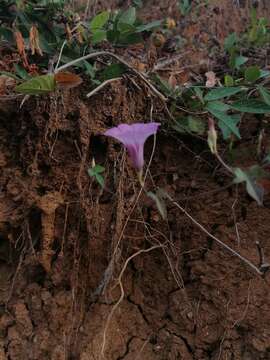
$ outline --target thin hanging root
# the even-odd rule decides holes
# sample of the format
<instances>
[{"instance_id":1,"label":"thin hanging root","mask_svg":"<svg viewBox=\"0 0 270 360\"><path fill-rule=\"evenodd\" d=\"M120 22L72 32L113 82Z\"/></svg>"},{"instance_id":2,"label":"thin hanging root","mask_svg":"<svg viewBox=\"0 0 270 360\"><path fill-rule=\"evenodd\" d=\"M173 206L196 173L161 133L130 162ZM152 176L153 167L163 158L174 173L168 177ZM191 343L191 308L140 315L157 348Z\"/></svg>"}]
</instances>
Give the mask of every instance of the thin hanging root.
<instances>
[{"instance_id":1,"label":"thin hanging root","mask_svg":"<svg viewBox=\"0 0 270 360\"><path fill-rule=\"evenodd\" d=\"M52 249L52 245L54 240L54 232L55 212L58 207L63 203L63 198L59 192L54 192L47 194L40 198L38 202L38 206L42 211L41 219L42 227L42 249L40 257L40 262L46 271L46 272L50 272L51 268L51 260L54 253Z\"/></svg>"},{"instance_id":2,"label":"thin hanging root","mask_svg":"<svg viewBox=\"0 0 270 360\"><path fill-rule=\"evenodd\" d=\"M260 265L260 268L255 265L250 261L234 250L229 246L210 233L208 230L195 219L181 206L170 196L166 192L166 198L169 200L191 220L193 224L194 224L203 232L222 247L224 248L232 254L237 257L244 263L254 270L257 274L261 275L261 276L265 274L265 269L263 272L263 269ZM266 265L266 270L270 269L269 268L268 264L264 264Z\"/></svg>"},{"instance_id":3,"label":"thin hanging root","mask_svg":"<svg viewBox=\"0 0 270 360\"><path fill-rule=\"evenodd\" d=\"M117 302L114 304L112 309L107 318L103 334L103 338L101 348L99 359L103 359L105 355L106 342L107 332L112 318L116 310L124 298L124 290L122 282L122 278L125 271L130 261L137 256L143 253L147 253L151 251L159 248L163 248L166 244L161 244L159 245L155 245L147 249L142 249L133 254L126 260L124 265L117 280L116 286L118 285L120 288L121 294Z\"/></svg>"}]
</instances>

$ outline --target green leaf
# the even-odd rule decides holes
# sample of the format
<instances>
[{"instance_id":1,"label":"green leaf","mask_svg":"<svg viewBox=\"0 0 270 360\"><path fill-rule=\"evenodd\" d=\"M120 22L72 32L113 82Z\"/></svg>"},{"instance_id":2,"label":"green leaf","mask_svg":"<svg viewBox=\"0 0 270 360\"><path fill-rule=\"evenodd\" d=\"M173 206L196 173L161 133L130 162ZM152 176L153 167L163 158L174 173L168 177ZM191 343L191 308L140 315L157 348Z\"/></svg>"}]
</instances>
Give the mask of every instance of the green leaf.
<instances>
[{"instance_id":1,"label":"green leaf","mask_svg":"<svg viewBox=\"0 0 270 360\"><path fill-rule=\"evenodd\" d=\"M214 109L207 106L207 110L219 120L218 124L223 134L227 139L231 134L231 133L235 134L239 139L241 138L238 127L237 126L238 121L236 121L236 118L225 113L221 111L215 110Z\"/></svg>"},{"instance_id":2,"label":"green leaf","mask_svg":"<svg viewBox=\"0 0 270 360\"><path fill-rule=\"evenodd\" d=\"M229 106L231 107L231 108L238 111L246 113L250 113L261 114L270 113L270 106L261 101L253 99L249 100L244 100L235 102Z\"/></svg>"},{"instance_id":3,"label":"green leaf","mask_svg":"<svg viewBox=\"0 0 270 360\"><path fill-rule=\"evenodd\" d=\"M46 94L55 90L55 79L53 74L49 74L49 75L36 76L30 80L23 83L17 86L16 85L15 91L21 93L25 94L34 95Z\"/></svg>"},{"instance_id":4,"label":"green leaf","mask_svg":"<svg viewBox=\"0 0 270 360\"><path fill-rule=\"evenodd\" d=\"M240 67L248 61L248 58L240 55L241 56L236 57L234 60L234 68L239 69L240 69Z\"/></svg>"},{"instance_id":5,"label":"green leaf","mask_svg":"<svg viewBox=\"0 0 270 360\"><path fill-rule=\"evenodd\" d=\"M104 188L105 183L104 180L103 176L99 174L96 174L95 177L97 181L102 188Z\"/></svg>"},{"instance_id":6,"label":"green leaf","mask_svg":"<svg viewBox=\"0 0 270 360\"><path fill-rule=\"evenodd\" d=\"M102 166L97 164L98 165L95 165L93 169L94 169L95 173L99 173L97 174L104 172L105 170L106 169Z\"/></svg>"},{"instance_id":7,"label":"green leaf","mask_svg":"<svg viewBox=\"0 0 270 360\"><path fill-rule=\"evenodd\" d=\"M170 96L173 90L169 83L164 79L163 80L160 76L156 75L155 74L154 79L158 85L162 92L164 92L166 96Z\"/></svg>"},{"instance_id":8,"label":"green leaf","mask_svg":"<svg viewBox=\"0 0 270 360\"><path fill-rule=\"evenodd\" d=\"M39 33L39 40L40 46L45 53L49 54L53 54L55 53L55 49L57 45L51 41L49 42L44 33Z\"/></svg>"},{"instance_id":9,"label":"green leaf","mask_svg":"<svg viewBox=\"0 0 270 360\"><path fill-rule=\"evenodd\" d=\"M119 77L124 73L126 72L126 67L122 64L113 64L108 66L102 71L101 76L102 81L106 80Z\"/></svg>"},{"instance_id":10,"label":"green leaf","mask_svg":"<svg viewBox=\"0 0 270 360\"><path fill-rule=\"evenodd\" d=\"M132 25L135 23L136 19L136 9L135 7L131 7L123 13L122 14L120 17L118 22L127 24Z\"/></svg>"},{"instance_id":11,"label":"green leaf","mask_svg":"<svg viewBox=\"0 0 270 360\"><path fill-rule=\"evenodd\" d=\"M90 29L94 32L97 30L101 30L108 21L110 16L110 12L108 11L104 11L94 17L90 23Z\"/></svg>"},{"instance_id":12,"label":"green leaf","mask_svg":"<svg viewBox=\"0 0 270 360\"><path fill-rule=\"evenodd\" d=\"M99 166L98 164L88 169L88 172L89 176L94 177L92 176L96 176L96 175L101 173L105 171L105 168L100 165Z\"/></svg>"},{"instance_id":13,"label":"green leaf","mask_svg":"<svg viewBox=\"0 0 270 360\"><path fill-rule=\"evenodd\" d=\"M263 159L263 163L266 164L270 164L270 154L266 155L267 156Z\"/></svg>"},{"instance_id":14,"label":"green leaf","mask_svg":"<svg viewBox=\"0 0 270 360\"><path fill-rule=\"evenodd\" d=\"M194 91L196 95L201 102L202 103L204 104L204 100L203 93L202 89L200 87L196 87L195 85L194 90Z\"/></svg>"},{"instance_id":15,"label":"green leaf","mask_svg":"<svg viewBox=\"0 0 270 360\"><path fill-rule=\"evenodd\" d=\"M180 10L182 15L185 16L191 11L192 6L190 0L179 0L178 3L179 10Z\"/></svg>"},{"instance_id":16,"label":"green leaf","mask_svg":"<svg viewBox=\"0 0 270 360\"><path fill-rule=\"evenodd\" d=\"M95 77L96 71L93 65L92 66L89 62L85 61L84 60L84 64L86 69L85 73L90 76L91 79L94 79Z\"/></svg>"},{"instance_id":17,"label":"green leaf","mask_svg":"<svg viewBox=\"0 0 270 360\"><path fill-rule=\"evenodd\" d=\"M118 39L120 35L120 32L117 30L111 30L107 31L107 38L109 42L113 43L117 42Z\"/></svg>"},{"instance_id":18,"label":"green leaf","mask_svg":"<svg viewBox=\"0 0 270 360\"><path fill-rule=\"evenodd\" d=\"M224 80L225 86L228 87L233 87L234 85L234 81L233 77L229 75L225 75Z\"/></svg>"},{"instance_id":19,"label":"green leaf","mask_svg":"<svg viewBox=\"0 0 270 360\"><path fill-rule=\"evenodd\" d=\"M230 34L226 37L226 38L224 42L224 47L225 51L229 51L237 42L238 41L238 37L236 33L234 32Z\"/></svg>"},{"instance_id":20,"label":"green leaf","mask_svg":"<svg viewBox=\"0 0 270 360\"><path fill-rule=\"evenodd\" d=\"M200 135L202 135L205 131L205 124L204 120L192 116L188 116L188 127L191 132L196 133Z\"/></svg>"},{"instance_id":21,"label":"green leaf","mask_svg":"<svg viewBox=\"0 0 270 360\"><path fill-rule=\"evenodd\" d=\"M230 137L232 133L232 128L237 128L238 130L238 125L241 119L241 115L237 114L233 114L235 115L227 115L226 124L220 120L218 121L218 125L222 132L223 138L227 141ZM240 133L239 136L240 138Z\"/></svg>"},{"instance_id":22,"label":"green leaf","mask_svg":"<svg viewBox=\"0 0 270 360\"><path fill-rule=\"evenodd\" d=\"M269 76L270 76L270 71L268 70L260 70L260 78L265 78Z\"/></svg>"},{"instance_id":23,"label":"green leaf","mask_svg":"<svg viewBox=\"0 0 270 360\"><path fill-rule=\"evenodd\" d=\"M245 88L239 87L221 87L212 90L206 94L206 95L204 98L206 101L217 100L227 97L231 96L245 90Z\"/></svg>"},{"instance_id":24,"label":"green leaf","mask_svg":"<svg viewBox=\"0 0 270 360\"><path fill-rule=\"evenodd\" d=\"M97 44L105 40L106 40L107 34L108 33L104 30L95 30L97 31L93 32L92 40L93 44Z\"/></svg>"},{"instance_id":25,"label":"green leaf","mask_svg":"<svg viewBox=\"0 0 270 360\"><path fill-rule=\"evenodd\" d=\"M14 64L15 71L18 76L22 79L24 80L28 80L32 78L31 77L24 68L18 65L19 64Z\"/></svg>"},{"instance_id":26,"label":"green leaf","mask_svg":"<svg viewBox=\"0 0 270 360\"><path fill-rule=\"evenodd\" d=\"M187 116L189 117L177 119L177 122L173 127L175 130L181 133L194 133L199 135L203 135L205 131L206 127L205 121L202 119L191 116Z\"/></svg>"},{"instance_id":27,"label":"green leaf","mask_svg":"<svg viewBox=\"0 0 270 360\"><path fill-rule=\"evenodd\" d=\"M240 183L245 182L246 184L246 189L249 195L260 205L264 204L263 203L264 189L256 183L256 178L259 178L256 176L252 176L252 173L243 171L243 170L239 168L235 168L234 171L235 176L234 183Z\"/></svg>"},{"instance_id":28,"label":"green leaf","mask_svg":"<svg viewBox=\"0 0 270 360\"><path fill-rule=\"evenodd\" d=\"M9 43L12 44L14 41L14 36L13 31L10 30L10 29L3 26L3 23L1 23L0 32L0 37L4 39Z\"/></svg>"},{"instance_id":29,"label":"green leaf","mask_svg":"<svg viewBox=\"0 0 270 360\"><path fill-rule=\"evenodd\" d=\"M259 79L261 74L260 69L258 66L249 66L245 71L245 80L248 82L254 82Z\"/></svg>"},{"instance_id":30,"label":"green leaf","mask_svg":"<svg viewBox=\"0 0 270 360\"><path fill-rule=\"evenodd\" d=\"M136 28L134 25L132 25L125 23L121 23L119 22L117 26L117 30L121 33L122 36L124 32L125 33L128 33L135 32Z\"/></svg>"},{"instance_id":31,"label":"green leaf","mask_svg":"<svg viewBox=\"0 0 270 360\"><path fill-rule=\"evenodd\" d=\"M142 0L133 0L133 4L137 7L140 8L144 5L143 4Z\"/></svg>"},{"instance_id":32,"label":"green leaf","mask_svg":"<svg viewBox=\"0 0 270 360\"><path fill-rule=\"evenodd\" d=\"M142 38L140 34L138 33L127 33L129 34L122 33L124 34L120 34L119 39L119 44L126 45L131 44L135 44L141 42L142 42Z\"/></svg>"},{"instance_id":33,"label":"green leaf","mask_svg":"<svg viewBox=\"0 0 270 360\"><path fill-rule=\"evenodd\" d=\"M156 21L154 21L146 24L140 25L136 27L136 32L139 33L144 31L148 31L152 30L161 26L162 22L163 21L158 20Z\"/></svg>"},{"instance_id":34,"label":"green leaf","mask_svg":"<svg viewBox=\"0 0 270 360\"><path fill-rule=\"evenodd\" d=\"M258 89L261 96L265 103L270 106L270 93L267 89L262 86L258 86Z\"/></svg>"},{"instance_id":35,"label":"green leaf","mask_svg":"<svg viewBox=\"0 0 270 360\"><path fill-rule=\"evenodd\" d=\"M104 187L104 179L101 173L105 171L105 168L98 164L93 167L89 168L88 171L89 176L95 178L95 179L103 189Z\"/></svg>"},{"instance_id":36,"label":"green leaf","mask_svg":"<svg viewBox=\"0 0 270 360\"><path fill-rule=\"evenodd\" d=\"M211 110L216 111L214 110L218 111L225 112L229 110L230 108L230 106L220 101L212 101L208 103L206 107L208 111L209 110L211 113Z\"/></svg>"}]
</instances>

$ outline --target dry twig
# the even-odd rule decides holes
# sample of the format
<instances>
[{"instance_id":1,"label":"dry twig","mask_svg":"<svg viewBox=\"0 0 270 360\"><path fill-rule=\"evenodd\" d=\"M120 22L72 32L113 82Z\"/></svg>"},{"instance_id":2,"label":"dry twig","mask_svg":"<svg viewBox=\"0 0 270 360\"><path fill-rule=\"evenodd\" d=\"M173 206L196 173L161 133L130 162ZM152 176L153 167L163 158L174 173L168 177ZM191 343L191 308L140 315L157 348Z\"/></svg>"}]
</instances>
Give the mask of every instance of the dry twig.
<instances>
[{"instance_id":1,"label":"dry twig","mask_svg":"<svg viewBox=\"0 0 270 360\"><path fill-rule=\"evenodd\" d=\"M87 60L93 58L108 56L115 59L126 66L128 69L134 73L144 82L154 95L158 97L162 102L166 102L167 98L148 80L147 79L144 75L133 67L126 61L117 55L113 53L106 51L98 51L100 52L96 52L88 54L82 57L76 59L59 67L60 68L56 69L55 73L57 73L66 69L78 63L79 62Z\"/></svg>"}]
</instances>

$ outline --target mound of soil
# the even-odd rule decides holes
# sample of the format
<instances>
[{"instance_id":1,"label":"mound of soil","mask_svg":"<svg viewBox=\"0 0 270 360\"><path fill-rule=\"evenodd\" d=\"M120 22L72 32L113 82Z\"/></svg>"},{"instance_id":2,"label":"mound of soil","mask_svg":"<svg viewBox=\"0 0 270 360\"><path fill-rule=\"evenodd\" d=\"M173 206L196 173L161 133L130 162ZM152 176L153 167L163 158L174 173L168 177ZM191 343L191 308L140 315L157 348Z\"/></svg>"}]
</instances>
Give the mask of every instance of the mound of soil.
<instances>
[{"instance_id":1,"label":"mound of soil","mask_svg":"<svg viewBox=\"0 0 270 360\"><path fill-rule=\"evenodd\" d=\"M0 101L0 187L1 191L0 216L0 360L93 360L97 359L120 360L176 360L221 360L230 359L239 360L270 359L270 308L269 275L261 278L236 257L227 252L193 224L172 202L167 204L168 219L163 220L152 201L141 190L128 158L121 145L106 138L101 134L107 129L120 123L144 122L149 118L167 125L163 105L149 93L148 89L135 78L126 78L114 82L90 99L85 99L86 87L57 92L49 97L31 98L19 110L20 100ZM230 180L209 154L204 141L196 138L184 137L163 129L158 135L156 145L151 138L146 145L146 163L151 161L145 187L150 191L158 187L164 189L211 233L255 264L260 262L255 242L259 241L266 259L270 259L269 230L270 215L268 198L264 207L260 207L246 195L244 189L231 186ZM106 187L103 191L87 173L93 159L107 170L104 174ZM252 136L260 130L260 121L253 118L245 131L247 140L242 145L244 149L254 145ZM211 16L212 27L225 27L222 14L228 14L224 1L210 6L219 8L220 14ZM148 1L147 15L151 9L155 15L156 3ZM221 42L223 35L216 34Z\"/></svg>"}]
</instances>

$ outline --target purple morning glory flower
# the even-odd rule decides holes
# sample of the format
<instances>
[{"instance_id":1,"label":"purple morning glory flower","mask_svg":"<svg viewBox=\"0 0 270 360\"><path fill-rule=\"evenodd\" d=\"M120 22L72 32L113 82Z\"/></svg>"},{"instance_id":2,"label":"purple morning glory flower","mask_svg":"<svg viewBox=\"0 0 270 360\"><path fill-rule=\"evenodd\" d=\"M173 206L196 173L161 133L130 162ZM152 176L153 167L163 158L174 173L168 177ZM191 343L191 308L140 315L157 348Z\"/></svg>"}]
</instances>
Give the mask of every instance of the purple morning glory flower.
<instances>
[{"instance_id":1,"label":"purple morning glory flower","mask_svg":"<svg viewBox=\"0 0 270 360\"><path fill-rule=\"evenodd\" d=\"M129 125L125 124L121 124L116 127L110 129L105 132L104 135L115 138L116 139L123 143L127 150L132 161L133 165L137 170L141 171L143 167L144 163L144 144L148 137L156 133L161 123L157 123L154 122L150 123L136 123Z\"/></svg>"}]
</instances>

